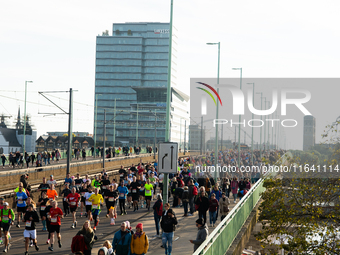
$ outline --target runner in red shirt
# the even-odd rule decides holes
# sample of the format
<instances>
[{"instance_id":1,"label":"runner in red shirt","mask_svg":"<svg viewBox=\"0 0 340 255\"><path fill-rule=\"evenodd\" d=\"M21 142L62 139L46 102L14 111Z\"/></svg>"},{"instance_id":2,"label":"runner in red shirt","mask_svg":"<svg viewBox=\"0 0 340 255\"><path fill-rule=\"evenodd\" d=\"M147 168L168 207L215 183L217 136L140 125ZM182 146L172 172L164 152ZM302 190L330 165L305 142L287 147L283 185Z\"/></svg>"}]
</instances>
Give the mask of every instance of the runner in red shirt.
<instances>
[{"instance_id":1,"label":"runner in red shirt","mask_svg":"<svg viewBox=\"0 0 340 255\"><path fill-rule=\"evenodd\" d=\"M73 223L71 227L71 228L75 228L77 224L76 217L76 212L80 198L80 196L77 192L76 194L76 189L74 186L72 189L72 193L71 193L66 197L66 201L67 201L70 207L70 212L72 213L73 217Z\"/></svg>"},{"instance_id":2,"label":"runner in red shirt","mask_svg":"<svg viewBox=\"0 0 340 255\"><path fill-rule=\"evenodd\" d=\"M61 224L61 218L63 218L63 213L61 209L57 207L58 205L57 201L53 201L52 203L52 207L48 213L48 220L50 221L50 225L49 234L50 232L51 245L48 249L51 251L53 251L54 238L54 232L58 233L57 234L58 241L59 247L60 249L62 247L61 240L60 228Z\"/></svg>"}]
</instances>

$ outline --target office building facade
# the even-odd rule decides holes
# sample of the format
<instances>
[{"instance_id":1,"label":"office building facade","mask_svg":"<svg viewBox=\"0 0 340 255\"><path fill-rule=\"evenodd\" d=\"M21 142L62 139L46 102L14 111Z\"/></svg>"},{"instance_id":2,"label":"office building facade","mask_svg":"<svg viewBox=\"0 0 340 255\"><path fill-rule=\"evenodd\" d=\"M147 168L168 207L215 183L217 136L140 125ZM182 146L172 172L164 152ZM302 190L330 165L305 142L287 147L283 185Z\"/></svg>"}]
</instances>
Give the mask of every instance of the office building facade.
<instances>
[{"instance_id":1,"label":"office building facade","mask_svg":"<svg viewBox=\"0 0 340 255\"><path fill-rule=\"evenodd\" d=\"M315 128L316 122L315 117L314 117L310 115L306 115L308 116L304 116L304 120L303 137L303 151L307 151L312 147L315 145Z\"/></svg>"},{"instance_id":2,"label":"office building facade","mask_svg":"<svg viewBox=\"0 0 340 255\"><path fill-rule=\"evenodd\" d=\"M166 103L168 72L169 44L169 23L114 23L111 36L106 33L96 38L96 62L95 85L95 104L97 104L97 111L94 115L97 146L103 143L103 133L104 109L106 109L106 144L112 146L136 145L141 146L151 146L165 140ZM176 81L176 30L173 29L172 65L171 82L172 87L171 96L171 118L170 141L179 142L181 135L184 131L180 124L181 119L189 119L188 104L189 96L179 90Z\"/></svg>"}]
</instances>

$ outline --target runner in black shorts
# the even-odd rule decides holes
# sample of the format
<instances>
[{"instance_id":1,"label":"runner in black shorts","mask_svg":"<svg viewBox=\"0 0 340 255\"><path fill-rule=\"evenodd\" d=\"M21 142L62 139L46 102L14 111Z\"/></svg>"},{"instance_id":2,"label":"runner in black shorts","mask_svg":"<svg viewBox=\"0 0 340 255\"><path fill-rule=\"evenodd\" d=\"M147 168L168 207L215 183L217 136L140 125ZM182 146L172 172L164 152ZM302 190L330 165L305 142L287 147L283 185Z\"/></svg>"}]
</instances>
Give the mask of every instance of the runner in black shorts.
<instances>
[{"instance_id":1,"label":"runner in black shorts","mask_svg":"<svg viewBox=\"0 0 340 255\"><path fill-rule=\"evenodd\" d=\"M77 192L81 197L81 213L80 217L82 217L83 213L83 209L85 206L85 200L86 202L85 195L87 191L88 193L87 184L85 183L83 183L81 187L80 187L78 192ZM86 210L85 214L87 214L87 210L85 209Z\"/></svg>"},{"instance_id":2,"label":"runner in black shorts","mask_svg":"<svg viewBox=\"0 0 340 255\"><path fill-rule=\"evenodd\" d=\"M40 216L42 221L43 227L42 231L47 231L46 224L46 219L47 215L45 210L46 208L46 203L50 200L47 197L46 192L42 192L42 196L37 203L37 207L40 207Z\"/></svg>"},{"instance_id":3,"label":"runner in black shorts","mask_svg":"<svg viewBox=\"0 0 340 255\"><path fill-rule=\"evenodd\" d=\"M137 183L137 179L134 175L133 180L133 181L130 185L130 189L132 196L133 205L134 211L138 210L139 193L139 190L140 186L138 182Z\"/></svg>"},{"instance_id":4,"label":"runner in black shorts","mask_svg":"<svg viewBox=\"0 0 340 255\"><path fill-rule=\"evenodd\" d=\"M59 219L63 218L63 213L61 209L57 207L58 205L57 201L53 201L52 203L52 207L48 213L48 218L50 221L50 227L49 232L51 236L51 245L48 249L51 251L53 251L54 238L54 232L58 233L57 234L58 241L59 247L60 249L62 246L61 241L60 228L61 224L61 220Z\"/></svg>"},{"instance_id":5,"label":"runner in black shorts","mask_svg":"<svg viewBox=\"0 0 340 255\"><path fill-rule=\"evenodd\" d=\"M92 202L89 202L88 199L92 194L94 194L92 190L93 190L92 186L88 186L87 188L88 192L85 193L85 201L86 209L88 220L91 220L92 214L91 212L92 208Z\"/></svg>"}]
</instances>

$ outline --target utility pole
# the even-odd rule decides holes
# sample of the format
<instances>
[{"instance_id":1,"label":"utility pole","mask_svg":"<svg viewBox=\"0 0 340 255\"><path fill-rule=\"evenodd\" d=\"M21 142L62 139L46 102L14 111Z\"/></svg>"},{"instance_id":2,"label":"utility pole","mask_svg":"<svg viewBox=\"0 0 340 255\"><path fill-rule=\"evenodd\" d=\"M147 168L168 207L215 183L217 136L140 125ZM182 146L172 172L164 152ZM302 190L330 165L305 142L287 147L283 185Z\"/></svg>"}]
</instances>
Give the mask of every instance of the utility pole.
<instances>
[{"instance_id":1,"label":"utility pole","mask_svg":"<svg viewBox=\"0 0 340 255\"><path fill-rule=\"evenodd\" d=\"M24 114L24 122L23 139L23 152L24 160L26 160L25 155L26 149L25 145L26 147L26 123L27 119L26 112L27 93L27 83L31 83L34 81L25 81L25 97Z\"/></svg>"},{"instance_id":2,"label":"utility pole","mask_svg":"<svg viewBox=\"0 0 340 255\"><path fill-rule=\"evenodd\" d=\"M266 115L264 115L264 152L266 149ZM265 99L265 111L267 108L267 102L270 102L266 100L266 97L264 97Z\"/></svg>"},{"instance_id":3,"label":"utility pole","mask_svg":"<svg viewBox=\"0 0 340 255\"><path fill-rule=\"evenodd\" d=\"M185 124L184 137L184 154L185 156L186 146L186 121L185 119Z\"/></svg>"},{"instance_id":4,"label":"utility pole","mask_svg":"<svg viewBox=\"0 0 340 255\"><path fill-rule=\"evenodd\" d=\"M260 159L262 159L262 126L264 125L261 125L260 130ZM261 92L256 94L261 94L261 113L262 111L262 101L263 95L262 97L263 93ZM261 124L262 122L262 114L261 116Z\"/></svg>"},{"instance_id":5,"label":"utility pole","mask_svg":"<svg viewBox=\"0 0 340 255\"><path fill-rule=\"evenodd\" d=\"M165 142L170 142L170 124L171 104L171 74L171 66L172 60L171 62L172 52L172 34L173 14L173 0L171 0L170 17L169 39L169 48L168 67L167 88L167 98L166 113L166 117L165 138ZM169 186L168 177L168 173L164 173L163 186L163 202L164 204L168 202L168 184Z\"/></svg>"},{"instance_id":6,"label":"utility pole","mask_svg":"<svg viewBox=\"0 0 340 255\"><path fill-rule=\"evenodd\" d=\"M156 159L156 131L157 133L156 127L157 121L156 108L155 111L155 121L154 126L155 124L154 131L155 134L154 135L154 159Z\"/></svg>"},{"instance_id":7,"label":"utility pole","mask_svg":"<svg viewBox=\"0 0 340 255\"><path fill-rule=\"evenodd\" d=\"M72 155L72 138L73 138L72 134L72 130L73 110L73 93L72 88L70 88L69 107L69 115L68 132L68 147L67 164L67 173L65 174L69 174L70 172L70 163Z\"/></svg>"},{"instance_id":8,"label":"utility pole","mask_svg":"<svg viewBox=\"0 0 340 255\"><path fill-rule=\"evenodd\" d=\"M223 151L223 126L222 124L221 131L221 151Z\"/></svg>"},{"instance_id":9,"label":"utility pole","mask_svg":"<svg viewBox=\"0 0 340 255\"><path fill-rule=\"evenodd\" d=\"M106 151L105 153L106 133L106 109L104 109L104 117L103 132L103 151L102 155L103 159L103 168L105 168L105 159Z\"/></svg>"},{"instance_id":10,"label":"utility pole","mask_svg":"<svg viewBox=\"0 0 340 255\"><path fill-rule=\"evenodd\" d=\"M203 147L203 114L201 117L201 138L200 151L200 155L202 155L203 149L202 145Z\"/></svg>"},{"instance_id":11,"label":"utility pole","mask_svg":"<svg viewBox=\"0 0 340 255\"><path fill-rule=\"evenodd\" d=\"M115 136L116 122L115 123L116 115L116 99L115 97L114 110L114 121L113 126L114 124L113 131L113 150L115 150Z\"/></svg>"},{"instance_id":12,"label":"utility pole","mask_svg":"<svg viewBox=\"0 0 340 255\"><path fill-rule=\"evenodd\" d=\"M138 103L137 105L137 110L136 125L136 148L138 145Z\"/></svg>"}]
</instances>

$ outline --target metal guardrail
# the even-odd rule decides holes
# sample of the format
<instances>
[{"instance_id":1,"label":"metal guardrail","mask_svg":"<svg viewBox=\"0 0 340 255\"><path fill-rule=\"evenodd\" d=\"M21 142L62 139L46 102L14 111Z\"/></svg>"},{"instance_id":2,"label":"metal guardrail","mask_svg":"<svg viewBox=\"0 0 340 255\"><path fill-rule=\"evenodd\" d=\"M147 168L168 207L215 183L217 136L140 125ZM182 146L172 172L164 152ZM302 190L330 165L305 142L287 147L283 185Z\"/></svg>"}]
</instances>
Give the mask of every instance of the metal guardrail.
<instances>
[{"instance_id":1,"label":"metal guardrail","mask_svg":"<svg viewBox=\"0 0 340 255\"><path fill-rule=\"evenodd\" d=\"M253 209L261 198L261 194L265 189L263 186L264 180L277 174L276 172L267 172L262 178L255 183L255 184L233 209L229 213L217 227L213 231L193 254L194 255L199 255L203 254L208 255L225 254L232 244ZM291 153L287 151L276 163L284 164L288 157L291 157Z\"/></svg>"}]
</instances>

